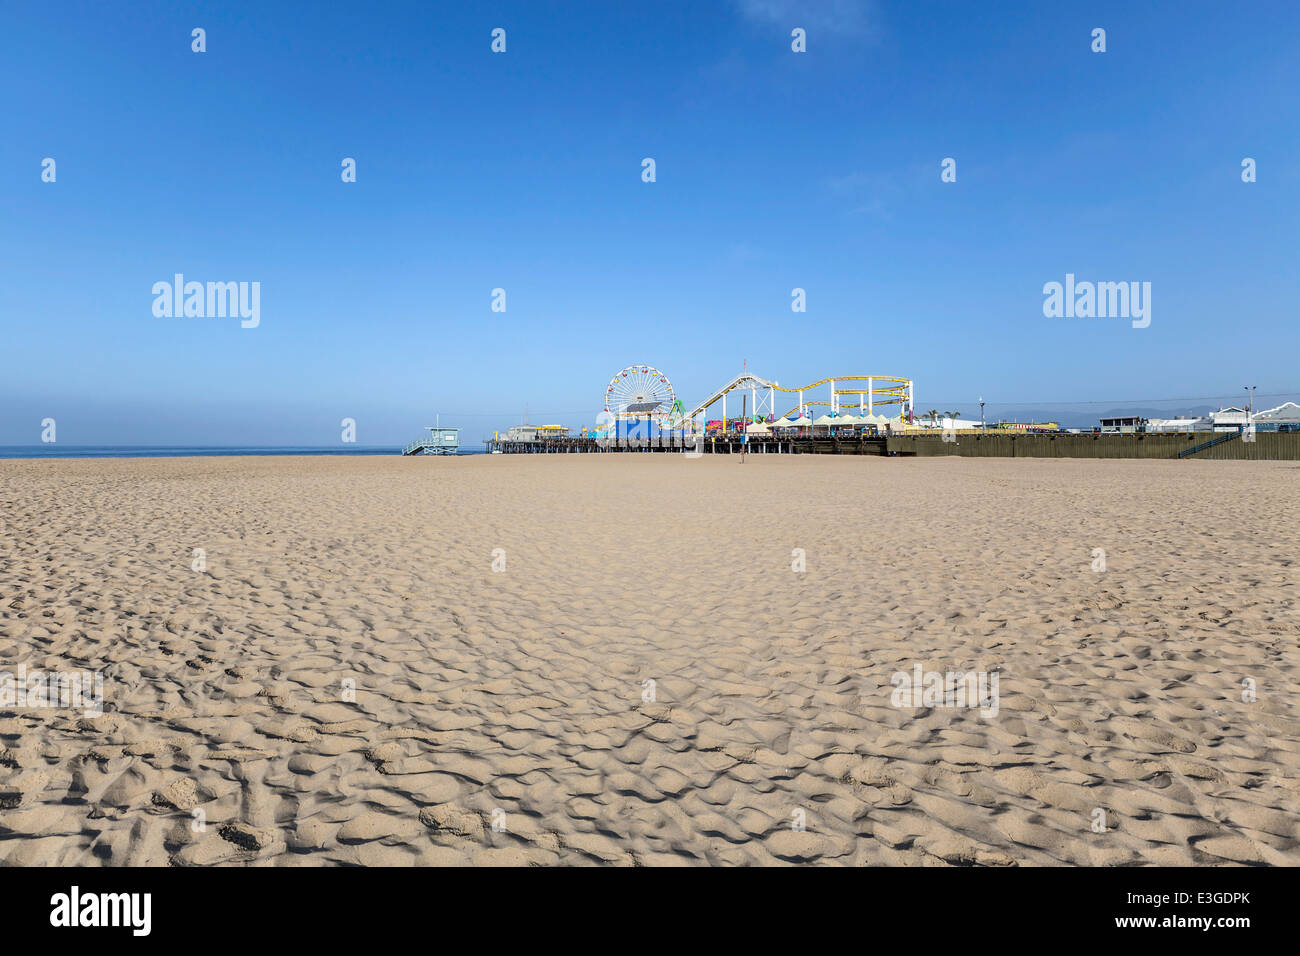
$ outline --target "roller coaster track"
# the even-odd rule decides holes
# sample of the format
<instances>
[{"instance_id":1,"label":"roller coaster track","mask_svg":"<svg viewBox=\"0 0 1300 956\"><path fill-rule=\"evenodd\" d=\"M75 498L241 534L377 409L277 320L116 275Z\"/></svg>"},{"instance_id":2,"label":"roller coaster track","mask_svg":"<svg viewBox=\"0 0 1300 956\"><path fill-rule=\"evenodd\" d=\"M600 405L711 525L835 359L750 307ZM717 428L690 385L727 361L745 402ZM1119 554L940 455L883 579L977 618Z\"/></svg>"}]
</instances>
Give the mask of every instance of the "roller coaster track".
<instances>
[{"instance_id":1,"label":"roller coaster track","mask_svg":"<svg viewBox=\"0 0 1300 956\"><path fill-rule=\"evenodd\" d=\"M789 393L799 393L833 382L837 384L844 382L868 382L867 386L862 388L834 389L834 395L863 395L870 389L873 397L873 404L892 404L906 401L906 392L911 380L896 377L856 375L828 377L801 387L784 387L746 372L738 375L718 389L688 414L682 415L679 421L693 420L729 392L739 388L769 389ZM829 403L824 402L804 401L804 405L824 405ZM876 390L875 383L887 383L881 388ZM875 400L875 394L883 397Z\"/></svg>"},{"instance_id":2,"label":"roller coaster track","mask_svg":"<svg viewBox=\"0 0 1300 956\"><path fill-rule=\"evenodd\" d=\"M886 376L832 376L801 387L789 388L773 385L776 390L787 392L797 392L809 390L830 382L867 381L872 383L879 382L896 383L879 390L884 394L893 389L905 388L911 380ZM865 389L836 389L836 394L858 394L866 391Z\"/></svg>"},{"instance_id":3,"label":"roller coaster track","mask_svg":"<svg viewBox=\"0 0 1300 956\"><path fill-rule=\"evenodd\" d=\"M682 421L689 421L701 414L710 406L721 399L724 395L733 390L742 387L749 387L767 389L781 389L776 384L748 373L742 373L734 378L718 389L707 399L689 413L682 416Z\"/></svg>"}]
</instances>

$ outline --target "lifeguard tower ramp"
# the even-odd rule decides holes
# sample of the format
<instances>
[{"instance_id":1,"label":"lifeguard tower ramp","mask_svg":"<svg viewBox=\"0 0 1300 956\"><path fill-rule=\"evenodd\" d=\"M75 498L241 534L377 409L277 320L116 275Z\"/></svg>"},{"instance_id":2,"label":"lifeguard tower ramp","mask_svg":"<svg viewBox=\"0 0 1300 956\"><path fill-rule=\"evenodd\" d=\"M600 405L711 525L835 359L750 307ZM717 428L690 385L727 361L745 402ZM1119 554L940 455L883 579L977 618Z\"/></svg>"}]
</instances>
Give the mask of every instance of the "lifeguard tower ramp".
<instances>
[{"instance_id":1,"label":"lifeguard tower ramp","mask_svg":"<svg viewBox=\"0 0 1300 956\"><path fill-rule=\"evenodd\" d=\"M405 446L402 451L402 456L407 456L423 454L456 455L459 451L459 428L434 426L425 426L431 434L415 440Z\"/></svg>"}]
</instances>

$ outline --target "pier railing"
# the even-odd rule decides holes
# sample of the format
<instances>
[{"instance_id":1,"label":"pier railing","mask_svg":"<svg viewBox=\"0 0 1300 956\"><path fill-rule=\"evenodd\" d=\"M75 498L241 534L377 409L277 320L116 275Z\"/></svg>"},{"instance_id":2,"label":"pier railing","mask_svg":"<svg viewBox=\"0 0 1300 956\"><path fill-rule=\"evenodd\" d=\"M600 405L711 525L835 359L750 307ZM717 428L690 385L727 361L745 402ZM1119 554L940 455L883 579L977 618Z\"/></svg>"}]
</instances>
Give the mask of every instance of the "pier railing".
<instances>
[{"instance_id":1,"label":"pier railing","mask_svg":"<svg viewBox=\"0 0 1300 956\"><path fill-rule=\"evenodd\" d=\"M947 436L941 433L868 435L827 434L751 436L743 443L737 435L716 436L597 439L587 436L535 442L486 441L489 451L506 454L607 453L675 453L689 458L720 454L823 454L883 456L938 456L1027 458L1172 459L1196 456L1268 460L1300 460L1300 433L1258 433L1252 443L1242 443L1238 432L1213 434L1184 432L1174 433L1023 433L993 430Z\"/></svg>"}]
</instances>

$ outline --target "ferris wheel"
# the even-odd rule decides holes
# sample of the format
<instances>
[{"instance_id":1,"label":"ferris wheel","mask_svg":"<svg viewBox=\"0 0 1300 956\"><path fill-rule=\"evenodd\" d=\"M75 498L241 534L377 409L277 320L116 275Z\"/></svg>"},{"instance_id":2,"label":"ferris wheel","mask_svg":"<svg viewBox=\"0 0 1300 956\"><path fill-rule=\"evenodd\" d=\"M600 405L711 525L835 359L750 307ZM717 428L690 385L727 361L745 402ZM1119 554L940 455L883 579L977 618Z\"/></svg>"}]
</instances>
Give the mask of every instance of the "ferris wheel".
<instances>
[{"instance_id":1,"label":"ferris wheel","mask_svg":"<svg viewBox=\"0 0 1300 956\"><path fill-rule=\"evenodd\" d=\"M661 427L670 427L675 406L677 402L672 384L660 370L646 365L637 365L624 368L610 380L604 398L604 410L617 418L652 420Z\"/></svg>"}]
</instances>

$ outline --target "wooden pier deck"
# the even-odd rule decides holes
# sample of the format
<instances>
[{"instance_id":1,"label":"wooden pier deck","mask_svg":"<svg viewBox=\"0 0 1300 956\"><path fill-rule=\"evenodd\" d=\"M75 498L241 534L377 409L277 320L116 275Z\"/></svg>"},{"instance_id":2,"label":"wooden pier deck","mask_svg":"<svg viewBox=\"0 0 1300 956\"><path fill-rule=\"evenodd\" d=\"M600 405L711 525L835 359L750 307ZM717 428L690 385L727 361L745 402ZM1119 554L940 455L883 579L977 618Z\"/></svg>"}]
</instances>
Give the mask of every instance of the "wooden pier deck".
<instances>
[{"instance_id":1,"label":"wooden pier deck","mask_svg":"<svg viewBox=\"0 0 1300 956\"><path fill-rule=\"evenodd\" d=\"M907 457L922 456L1065 458L1131 458L1279 460L1300 460L1300 433L1258 433L1249 442L1236 433L1205 438L1207 433L1097 434L1093 433L1013 434L991 432L979 434L964 433L948 440L938 435L775 437L751 436L743 448L749 454L826 454ZM618 453L738 454L743 450L739 436L709 437L693 440L671 437L617 439L565 438L531 442L486 441L488 450L511 454Z\"/></svg>"},{"instance_id":2,"label":"wooden pier deck","mask_svg":"<svg viewBox=\"0 0 1300 956\"><path fill-rule=\"evenodd\" d=\"M883 456L888 454L886 438L877 436L780 438L752 436L743 444L738 436L711 436L695 439L661 436L652 438L601 439L568 437L525 442L491 439L484 441L488 451L506 454L641 453L714 454L740 454L742 450L749 454L842 454Z\"/></svg>"}]
</instances>

